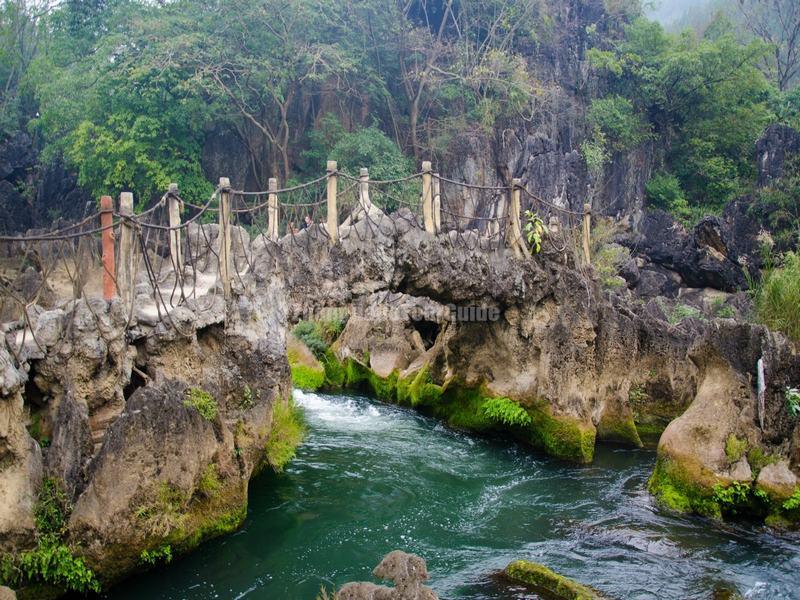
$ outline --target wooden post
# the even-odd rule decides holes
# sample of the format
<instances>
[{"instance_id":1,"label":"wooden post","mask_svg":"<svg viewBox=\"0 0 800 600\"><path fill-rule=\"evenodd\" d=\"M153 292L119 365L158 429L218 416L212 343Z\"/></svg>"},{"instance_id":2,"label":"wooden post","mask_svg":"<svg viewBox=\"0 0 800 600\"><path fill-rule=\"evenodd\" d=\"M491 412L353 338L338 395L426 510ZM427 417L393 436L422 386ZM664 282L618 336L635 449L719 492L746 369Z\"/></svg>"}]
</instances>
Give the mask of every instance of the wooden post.
<instances>
[{"instance_id":1,"label":"wooden post","mask_svg":"<svg viewBox=\"0 0 800 600\"><path fill-rule=\"evenodd\" d=\"M422 187L423 185L422 196L423 218L426 232L431 233L435 233L435 229L433 217L433 201L432 178L432 166L430 161L424 161L422 164Z\"/></svg>"},{"instance_id":2,"label":"wooden post","mask_svg":"<svg viewBox=\"0 0 800 600\"><path fill-rule=\"evenodd\" d=\"M521 190L522 184L521 179L512 179L511 204L509 215L510 225L512 237L511 241L515 249L515 253L529 258L530 254L522 232L521 221Z\"/></svg>"},{"instance_id":3,"label":"wooden post","mask_svg":"<svg viewBox=\"0 0 800 600\"><path fill-rule=\"evenodd\" d=\"M327 229L330 239L332 245L337 243L339 238L338 225L337 186L337 180L338 178L336 174L338 166L336 161L327 161L327 172L328 176L327 183Z\"/></svg>"},{"instance_id":4,"label":"wooden post","mask_svg":"<svg viewBox=\"0 0 800 600\"><path fill-rule=\"evenodd\" d=\"M181 218L180 214L182 208L177 183L170 183L168 190L168 205L169 227L170 227L169 236L170 254L173 268L178 278L182 280L183 267L182 244L182 234L179 228L181 224Z\"/></svg>"},{"instance_id":5,"label":"wooden post","mask_svg":"<svg viewBox=\"0 0 800 600\"><path fill-rule=\"evenodd\" d=\"M369 195L369 174L367 168L360 168L359 201L363 210L365 211L365 216L368 216L372 207Z\"/></svg>"},{"instance_id":6,"label":"wooden post","mask_svg":"<svg viewBox=\"0 0 800 600\"><path fill-rule=\"evenodd\" d=\"M132 306L134 295L134 228L130 219L133 215L133 194L129 192L121 192L119 202L119 212L122 217L120 229L119 252L119 265L117 281L118 293L129 311Z\"/></svg>"},{"instance_id":7,"label":"wooden post","mask_svg":"<svg viewBox=\"0 0 800 600\"><path fill-rule=\"evenodd\" d=\"M587 266L591 264L590 247L591 210L590 204L586 203L585 202L583 212L583 229L582 233L583 243L583 250Z\"/></svg>"},{"instance_id":8,"label":"wooden post","mask_svg":"<svg viewBox=\"0 0 800 600\"><path fill-rule=\"evenodd\" d=\"M230 301L232 296L231 287L231 278L233 270L233 265L231 249L231 214L230 191L230 183L229 178L221 177L219 181L220 194L219 213L219 273L226 303Z\"/></svg>"},{"instance_id":9,"label":"wooden post","mask_svg":"<svg viewBox=\"0 0 800 600\"><path fill-rule=\"evenodd\" d=\"M434 173L433 178L433 215L434 227L436 234L441 233L441 182L439 173Z\"/></svg>"},{"instance_id":10,"label":"wooden post","mask_svg":"<svg viewBox=\"0 0 800 600\"><path fill-rule=\"evenodd\" d=\"M279 202L277 194L274 192L278 189L277 178L269 178L268 183L268 234L270 241L277 242L280 237L279 224Z\"/></svg>"},{"instance_id":11,"label":"wooden post","mask_svg":"<svg viewBox=\"0 0 800 600\"><path fill-rule=\"evenodd\" d=\"M109 196L102 196L100 214L102 233L103 294L104 299L108 301L114 298L116 294L115 255L113 225L113 199Z\"/></svg>"}]
</instances>

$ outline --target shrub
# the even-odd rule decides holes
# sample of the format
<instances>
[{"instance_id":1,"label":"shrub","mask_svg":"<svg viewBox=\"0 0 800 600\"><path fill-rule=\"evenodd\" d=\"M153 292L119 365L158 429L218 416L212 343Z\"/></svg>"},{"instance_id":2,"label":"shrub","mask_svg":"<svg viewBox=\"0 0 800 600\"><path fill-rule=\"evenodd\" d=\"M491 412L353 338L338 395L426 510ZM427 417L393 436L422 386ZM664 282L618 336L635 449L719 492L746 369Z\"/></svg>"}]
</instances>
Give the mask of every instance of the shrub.
<instances>
[{"instance_id":1,"label":"shrub","mask_svg":"<svg viewBox=\"0 0 800 600\"><path fill-rule=\"evenodd\" d=\"M791 497L786 500L782 505L782 508L786 510L794 510L800 508L800 487L797 487Z\"/></svg>"},{"instance_id":2,"label":"shrub","mask_svg":"<svg viewBox=\"0 0 800 600\"><path fill-rule=\"evenodd\" d=\"M323 339L321 330L317 323L309 321L301 321L293 328L292 332L296 338L305 344L320 361L330 345Z\"/></svg>"},{"instance_id":3,"label":"shrub","mask_svg":"<svg viewBox=\"0 0 800 600\"><path fill-rule=\"evenodd\" d=\"M297 446L302 442L306 432L306 428L300 409L290 400L286 402L276 402L273 408L272 424L270 434L265 448L267 461L276 472L281 472L288 463L294 458Z\"/></svg>"},{"instance_id":4,"label":"shrub","mask_svg":"<svg viewBox=\"0 0 800 600\"><path fill-rule=\"evenodd\" d=\"M753 291L757 317L764 324L770 328L784 333L795 341L800 342L800 292L800 254L789 252L785 254L782 267L769 270L764 276L761 283Z\"/></svg>"},{"instance_id":5,"label":"shrub","mask_svg":"<svg viewBox=\"0 0 800 600\"><path fill-rule=\"evenodd\" d=\"M626 247L615 244L603 245L592 257L592 265L605 287L617 287L620 285L618 275L622 266L630 259L631 255L630 250Z\"/></svg>"},{"instance_id":6,"label":"shrub","mask_svg":"<svg viewBox=\"0 0 800 600\"><path fill-rule=\"evenodd\" d=\"M668 320L671 325L676 325L682 321L689 318L701 320L705 320L705 318L700 310L691 306L683 304L678 304L670 310L666 311Z\"/></svg>"},{"instance_id":7,"label":"shrub","mask_svg":"<svg viewBox=\"0 0 800 600\"><path fill-rule=\"evenodd\" d=\"M581 143L580 147L590 175L596 178L602 173L604 165L611 159L607 147L607 143L606 136L598 126L593 131L592 137L585 140Z\"/></svg>"},{"instance_id":8,"label":"shrub","mask_svg":"<svg viewBox=\"0 0 800 600\"><path fill-rule=\"evenodd\" d=\"M154 565L161 562L168 564L172 561L172 549L170 545L165 545L161 547L153 550L143 550L140 555L140 560L143 564Z\"/></svg>"},{"instance_id":9,"label":"shrub","mask_svg":"<svg viewBox=\"0 0 800 600\"><path fill-rule=\"evenodd\" d=\"M718 503L723 512L734 514L742 507L748 504L750 494L752 490L751 485L737 481L734 481L726 487L719 484L714 485L714 501Z\"/></svg>"},{"instance_id":10,"label":"shrub","mask_svg":"<svg viewBox=\"0 0 800 600\"><path fill-rule=\"evenodd\" d=\"M186 391L186 395L183 402L184 406L196 409L201 415L205 419L209 421L213 421L217 418L218 412L218 406L214 397L209 393L204 390L197 388L190 388Z\"/></svg>"},{"instance_id":11,"label":"shrub","mask_svg":"<svg viewBox=\"0 0 800 600\"><path fill-rule=\"evenodd\" d=\"M527 411L516 402L506 397L488 398L483 404L482 409L485 415L496 422L511 426L527 426L533 421Z\"/></svg>"},{"instance_id":12,"label":"shrub","mask_svg":"<svg viewBox=\"0 0 800 600\"><path fill-rule=\"evenodd\" d=\"M47 477L43 482L34 511L37 545L34 549L20 553L15 556L5 555L0 562L0 585L6 585L13 588L20 587L33 583L45 583L64 590L84 593L89 591L100 592L100 585L91 569L87 566L82 558L74 556L71 550L63 541L71 508L66 495L61 488L57 480Z\"/></svg>"},{"instance_id":13,"label":"shrub","mask_svg":"<svg viewBox=\"0 0 800 600\"><path fill-rule=\"evenodd\" d=\"M673 215L674 217L686 225L690 225L692 218L692 212L678 178L671 174L665 173L658 173L652 177L646 185L646 192L647 198L651 205L666 211Z\"/></svg>"},{"instance_id":14,"label":"shrub","mask_svg":"<svg viewBox=\"0 0 800 600\"><path fill-rule=\"evenodd\" d=\"M646 140L649 136L648 126L634 108L629 99L616 95L593 100L587 115L590 126L600 128L610 141L614 150L623 151L630 149Z\"/></svg>"}]
</instances>

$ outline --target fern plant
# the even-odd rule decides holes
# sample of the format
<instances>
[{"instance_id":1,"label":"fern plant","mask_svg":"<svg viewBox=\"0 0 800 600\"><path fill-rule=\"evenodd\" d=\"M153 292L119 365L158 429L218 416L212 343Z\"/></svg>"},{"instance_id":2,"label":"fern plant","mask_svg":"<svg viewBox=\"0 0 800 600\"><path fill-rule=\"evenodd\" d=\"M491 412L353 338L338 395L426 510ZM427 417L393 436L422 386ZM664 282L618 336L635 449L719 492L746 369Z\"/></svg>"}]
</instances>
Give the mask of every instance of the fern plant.
<instances>
[{"instance_id":1,"label":"fern plant","mask_svg":"<svg viewBox=\"0 0 800 600\"><path fill-rule=\"evenodd\" d=\"M485 415L496 422L511 426L518 426L523 427L529 425L532 421L530 416L527 411L516 402L506 397L488 398L484 403L482 408Z\"/></svg>"}]
</instances>

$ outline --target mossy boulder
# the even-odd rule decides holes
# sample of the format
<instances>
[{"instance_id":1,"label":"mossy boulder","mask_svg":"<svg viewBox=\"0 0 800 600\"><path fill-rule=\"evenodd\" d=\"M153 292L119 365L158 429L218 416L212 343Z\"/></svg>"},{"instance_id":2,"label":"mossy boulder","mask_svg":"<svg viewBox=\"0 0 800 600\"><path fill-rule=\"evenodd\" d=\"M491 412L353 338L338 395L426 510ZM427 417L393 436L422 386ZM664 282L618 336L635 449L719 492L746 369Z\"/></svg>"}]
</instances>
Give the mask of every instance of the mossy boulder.
<instances>
[{"instance_id":1,"label":"mossy boulder","mask_svg":"<svg viewBox=\"0 0 800 600\"><path fill-rule=\"evenodd\" d=\"M554 415L550 407L544 402L539 401L534 406L527 409L533 420L527 430L527 439L533 445L543 450L552 456L566 460L587 464L592 462L594 453L596 434L594 426L575 417L564 415Z\"/></svg>"},{"instance_id":2,"label":"mossy boulder","mask_svg":"<svg viewBox=\"0 0 800 600\"><path fill-rule=\"evenodd\" d=\"M289 334L287 337L287 355L291 371L292 382L295 387L307 391L315 391L321 388L325 384L326 378L326 370L322 363L317 359L310 349L293 335Z\"/></svg>"},{"instance_id":3,"label":"mossy boulder","mask_svg":"<svg viewBox=\"0 0 800 600\"><path fill-rule=\"evenodd\" d=\"M601 600L605 597L591 588L556 573L542 564L522 560L518 560L509 564L504 571L505 577L512 582L522 584L531 588L534 593L548 599L557 600Z\"/></svg>"}]
</instances>

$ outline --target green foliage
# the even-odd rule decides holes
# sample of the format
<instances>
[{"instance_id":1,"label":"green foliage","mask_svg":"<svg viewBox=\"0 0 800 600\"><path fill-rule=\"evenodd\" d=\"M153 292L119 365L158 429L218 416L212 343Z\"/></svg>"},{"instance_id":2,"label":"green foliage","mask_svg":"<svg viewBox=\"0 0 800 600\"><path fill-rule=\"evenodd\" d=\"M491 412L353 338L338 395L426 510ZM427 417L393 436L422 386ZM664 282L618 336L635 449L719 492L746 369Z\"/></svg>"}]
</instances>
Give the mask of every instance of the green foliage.
<instances>
[{"instance_id":1,"label":"green foliage","mask_svg":"<svg viewBox=\"0 0 800 600\"><path fill-rule=\"evenodd\" d=\"M189 388L186 392L185 397L183 402L184 406L196 409L205 420L212 421L216 420L218 413L218 407L216 399L209 393L199 388Z\"/></svg>"},{"instance_id":2,"label":"green foliage","mask_svg":"<svg viewBox=\"0 0 800 600\"><path fill-rule=\"evenodd\" d=\"M630 249L616 244L608 244L603 246L595 252L592 258L592 265L605 287L612 288L620 285L624 285L624 280L620 281L618 275L622 267L631 257Z\"/></svg>"},{"instance_id":3,"label":"green foliage","mask_svg":"<svg viewBox=\"0 0 800 600\"><path fill-rule=\"evenodd\" d=\"M800 414L800 389L787 387L785 390L785 398L787 409L792 417L797 418Z\"/></svg>"},{"instance_id":4,"label":"green foliage","mask_svg":"<svg viewBox=\"0 0 800 600\"><path fill-rule=\"evenodd\" d=\"M253 407L258 399L260 399L260 390L254 390L248 385L250 384L245 384L242 392L242 396L239 403L239 408L244 410L248 410Z\"/></svg>"},{"instance_id":5,"label":"green foliage","mask_svg":"<svg viewBox=\"0 0 800 600\"><path fill-rule=\"evenodd\" d=\"M200 480L198 484L198 491L206 497L209 498L213 498L217 496L221 488L221 483L216 464L210 463L203 472Z\"/></svg>"},{"instance_id":6,"label":"green foliage","mask_svg":"<svg viewBox=\"0 0 800 600\"><path fill-rule=\"evenodd\" d=\"M301 321L293 328L292 332L295 337L306 345L318 359L322 359L330 345L323 338L322 332L317 323L310 321Z\"/></svg>"},{"instance_id":7,"label":"green foliage","mask_svg":"<svg viewBox=\"0 0 800 600\"><path fill-rule=\"evenodd\" d=\"M612 148L616 151L624 151L629 150L645 141L649 136L649 126L644 120L642 116L636 112L630 100L617 95L612 95L607 97L593 100L587 115L589 124L593 129L598 128L604 133Z\"/></svg>"},{"instance_id":8,"label":"green foliage","mask_svg":"<svg viewBox=\"0 0 800 600\"><path fill-rule=\"evenodd\" d=\"M531 247L534 254L538 254L541 250L541 244L546 231L543 221L539 215L529 210L525 210L525 221L524 232L527 238L528 243Z\"/></svg>"},{"instance_id":9,"label":"green foliage","mask_svg":"<svg viewBox=\"0 0 800 600\"><path fill-rule=\"evenodd\" d=\"M580 148L589 172L594 178L598 178L602 173L604 165L609 162L610 158L607 146L607 140L605 135L599 127L595 127L593 131L592 137L587 139L582 142Z\"/></svg>"},{"instance_id":10,"label":"green foliage","mask_svg":"<svg viewBox=\"0 0 800 600\"><path fill-rule=\"evenodd\" d=\"M743 509L749 504L752 488L749 484L736 481L732 481L727 487L717 483L713 489L713 499L720 507L724 513L735 514Z\"/></svg>"},{"instance_id":11,"label":"green foliage","mask_svg":"<svg viewBox=\"0 0 800 600\"><path fill-rule=\"evenodd\" d=\"M686 319L696 319L704 321L705 318L700 310L691 306L683 304L677 304L672 309L666 310L668 322L672 325L676 325Z\"/></svg>"},{"instance_id":12,"label":"green foliage","mask_svg":"<svg viewBox=\"0 0 800 600\"><path fill-rule=\"evenodd\" d=\"M786 500L782 505L782 508L788 511L795 510L800 508L800 487L795 489L795 490L791 497Z\"/></svg>"},{"instance_id":13,"label":"green foliage","mask_svg":"<svg viewBox=\"0 0 800 600\"><path fill-rule=\"evenodd\" d=\"M800 304L800 254L789 252L784 255L782 267L770 269L763 275L762 280L752 291L757 317L760 322L772 329L783 333L795 341L800 341L800 312L797 308Z\"/></svg>"},{"instance_id":14,"label":"green foliage","mask_svg":"<svg viewBox=\"0 0 800 600\"><path fill-rule=\"evenodd\" d=\"M649 397L646 390L645 386L641 384L637 384L631 386L629 390L628 397L629 401L634 404L640 403L646 401Z\"/></svg>"},{"instance_id":15,"label":"green foliage","mask_svg":"<svg viewBox=\"0 0 800 600\"><path fill-rule=\"evenodd\" d=\"M784 163L781 177L775 180L770 181L768 186L760 189L756 192L756 201L750 209L753 214L768 225L778 249L785 250L791 249L800 243L800 153L787 157Z\"/></svg>"},{"instance_id":16,"label":"green foliage","mask_svg":"<svg viewBox=\"0 0 800 600\"><path fill-rule=\"evenodd\" d=\"M152 536L162 538L166 537L185 523L187 517L186 513L189 499L185 493L178 487L166 481L162 481L154 486L148 497L142 499L141 503L132 510L134 515Z\"/></svg>"},{"instance_id":17,"label":"green foliage","mask_svg":"<svg viewBox=\"0 0 800 600\"><path fill-rule=\"evenodd\" d=\"M725 453L729 463L733 464L739 461L745 454L748 448L748 443L746 439L739 439L732 433L726 438Z\"/></svg>"},{"instance_id":18,"label":"green foliage","mask_svg":"<svg viewBox=\"0 0 800 600\"><path fill-rule=\"evenodd\" d=\"M778 460L778 456L766 454L760 447L754 446L747 451L747 459L752 471L754 478L755 479L763 468L768 465L776 463Z\"/></svg>"},{"instance_id":19,"label":"green foliage","mask_svg":"<svg viewBox=\"0 0 800 600\"><path fill-rule=\"evenodd\" d=\"M32 550L25 551L15 555L5 555L0 560L0 585L5 585L15 588L37 583L45 583L66 591L85 592L100 592L100 585L91 569L87 566L82 558L74 556L71 550L63 541L67 529L68 517L72 509L68 499L57 480L50 478L44 478L34 510L37 546Z\"/></svg>"},{"instance_id":20,"label":"green foliage","mask_svg":"<svg viewBox=\"0 0 800 600\"><path fill-rule=\"evenodd\" d=\"M495 421L509 426L524 427L531 424L532 420L527 411L516 402L506 397L488 398L483 404L482 409L485 414L490 418Z\"/></svg>"},{"instance_id":21,"label":"green foliage","mask_svg":"<svg viewBox=\"0 0 800 600\"><path fill-rule=\"evenodd\" d=\"M290 461L294 458L296 451L306 434L306 427L300 410L291 400L286 402L276 402L273 407L272 422L270 433L265 449L267 461L276 472L281 472Z\"/></svg>"},{"instance_id":22,"label":"green foliage","mask_svg":"<svg viewBox=\"0 0 800 600\"><path fill-rule=\"evenodd\" d=\"M292 381L294 387L306 391L315 391L321 388L325 382L325 372L324 368L318 369L307 365L299 364L293 364L290 356L290 365Z\"/></svg>"},{"instance_id":23,"label":"green foliage","mask_svg":"<svg viewBox=\"0 0 800 600\"><path fill-rule=\"evenodd\" d=\"M331 150L331 157L339 163L339 169L356 175L361 167L366 165L369 169L371 179L378 180L393 179L403 177L412 173L413 169L411 161L403 155L397 145L375 126L371 126L343 136Z\"/></svg>"},{"instance_id":24,"label":"green foliage","mask_svg":"<svg viewBox=\"0 0 800 600\"><path fill-rule=\"evenodd\" d=\"M658 173L650 179L646 185L646 192L648 200L652 206L663 209L668 212L685 225L691 225L693 213L687 201L678 178L671 174L665 173Z\"/></svg>"},{"instance_id":25,"label":"green foliage","mask_svg":"<svg viewBox=\"0 0 800 600\"><path fill-rule=\"evenodd\" d=\"M172 560L173 556L171 546L168 544L152 550L143 550L140 555L140 560L142 564L150 565L153 566L159 563L169 564Z\"/></svg>"},{"instance_id":26,"label":"green foliage","mask_svg":"<svg viewBox=\"0 0 800 600\"><path fill-rule=\"evenodd\" d=\"M591 65L609 75L612 83L609 96L594 101L594 122L603 125L607 134L619 136L613 142L624 146L652 133L664 141L666 168L678 185L662 176L649 186L648 194L652 201L688 220L687 206L706 212L718 211L726 201L747 190L754 178L755 170L751 158L753 144L768 123L775 119L769 103L771 88L758 66L767 49L757 42L743 45L721 25L700 39L688 32L678 36L669 36L658 24L639 18L626 26L624 39L614 44L612 49L595 49L588 54Z\"/></svg>"}]
</instances>

